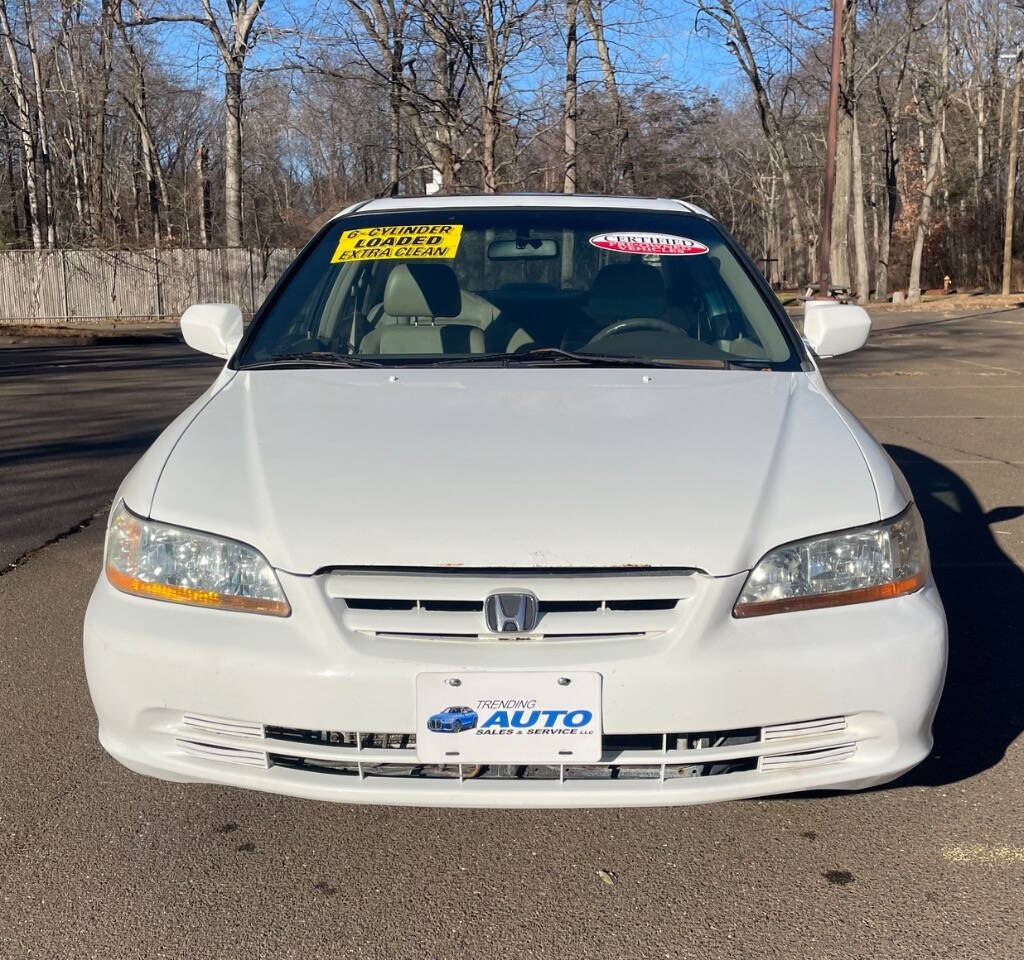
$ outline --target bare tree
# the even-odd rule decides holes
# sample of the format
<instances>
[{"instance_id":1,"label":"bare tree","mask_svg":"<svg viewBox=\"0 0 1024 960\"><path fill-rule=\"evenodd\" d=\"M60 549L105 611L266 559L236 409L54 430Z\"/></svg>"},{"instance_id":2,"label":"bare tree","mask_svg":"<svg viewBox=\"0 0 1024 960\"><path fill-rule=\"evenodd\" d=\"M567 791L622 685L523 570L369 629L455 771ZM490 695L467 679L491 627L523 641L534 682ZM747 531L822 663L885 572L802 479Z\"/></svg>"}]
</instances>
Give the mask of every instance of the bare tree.
<instances>
[{"instance_id":1,"label":"bare tree","mask_svg":"<svg viewBox=\"0 0 1024 960\"><path fill-rule=\"evenodd\" d=\"M578 179L578 152L577 129L578 91L578 32L579 4L578 0L565 0L565 29L566 33L565 46L566 51L565 60L566 67L563 110L563 163L564 171L563 192L568 193L576 193Z\"/></svg>"},{"instance_id":2,"label":"bare tree","mask_svg":"<svg viewBox=\"0 0 1024 960\"><path fill-rule=\"evenodd\" d=\"M469 61L482 89L482 144L481 159L483 175L483 192L496 194L498 187L497 160L497 143L504 125L503 104L505 97L504 84L509 67L521 54L528 39L523 28L538 8L539 3L516 0L480 0L479 15L482 30L483 66L482 76L474 58Z\"/></svg>"},{"instance_id":3,"label":"bare tree","mask_svg":"<svg viewBox=\"0 0 1024 960\"><path fill-rule=\"evenodd\" d=\"M402 169L402 113L410 108L412 92L404 77L406 33L413 8L410 0L346 0L349 6L377 48L383 71L387 78L389 118L388 165L388 183L386 192L394 196L399 192Z\"/></svg>"},{"instance_id":4,"label":"bare tree","mask_svg":"<svg viewBox=\"0 0 1024 960\"><path fill-rule=\"evenodd\" d=\"M265 0L224 0L225 10L215 12L212 0L200 0L203 14L171 13L143 16L136 0L131 1L136 4L137 18L129 25L138 26L160 23L193 23L204 27L210 35L222 61L224 75L225 153L224 189L225 197L225 239L229 247L241 246L243 227L242 200L243 158L242 154L243 76L247 58L255 42L256 21L264 7Z\"/></svg>"},{"instance_id":5,"label":"bare tree","mask_svg":"<svg viewBox=\"0 0 1024 960\"><path fill-rule=\"evenodd\" d=\"M0 35L3 39L10 70L11 88L16 108L14 125L18 132L21 151L21 165L25 183L26 211L33 247L40 249L48 242L44 225L46 204L45 185L40 183L34 124L34 114L9 17L6 0L0 0Z\"/></svg>"},{"instance_id":6,"label":"bare tree","mask_svg":"<svg viewBox=\"0 0 1024 960\"><path fill-rule=\"evenodd\" d=\"M931 127L931 144L924 172L923 188L911 261L907 300L912 303L919 302L921 297L921 274L923 251L932 211L933 197L938 178L950 84L950 61L952 40L951 29L950 0L942 0L941 11L942 35L938 76L929 79L931 90L929 116L919 115L920 128ZM921 96L918 103L923 104L925 97Z\"/></svg>"},{"instance_id":7,"label":"bare tree","mask_svg":"<svg viewBox=\"0 0 1024 960\"><path fill-rule=\"evenodd\" d=\"M212 212L211 208L210 183L207 171L208 150L204 143L200 143L196 152L196 185L198 216L198 234L200 246L205 248L210 246Z\"/></svg>"},{"instance_id":8,"label":"bare tree","mask_svg":"<svg viewBox=\"0 0 1024 960\"><path fill-rule=\"evenodd\" d=\"M637 187L634 162L632 157L627 116L620 93L610 49L606 39L603 4L601 0L580 0L580 9L589 32L595 44L600 65L605 89L614 111L614 127L617 140L617 150L622 182L629 193L636 193Z\"/></svg>"},{"instance_id":9,"label":"bare tree","mask_svg":"<svg viewBox=\"0 0 1024 960\"><path fill-rule=\"evenodd\" d=\"M858 303L865 304L870 300L870 280L867 251L864 198L863 161L858 113L855 102L852 119L851 146L853 225L856 271L856 280L855 285Z\"/></svg>"},{"instance_id":10,"label":"bare tree","mask_svg":"<svg viewBox=\"0 0 1024 960\"><path fill-rule=\"evenodd\" d=\"M882 58L877 59L879 66L869 74L873 82L874 101L880 112L879 137L882 149L883 185L878 195L881 205L875 264L875 299L887 300L893 227L899 204L899 193L897 170L900 154L900 118L903 108L903 96L910 58L911 46L915 31L913 25L915 13L913 2L905 6L906 18L899 42ZM868 0L873 26L880 32L889 26L891 21L883 6L884 0Z\"/></svg>"},{"instance_id":11,"label":"bare tree","mask_svg":"<svg viewBox=\"0 0 1024 960\"><path fill-rule=\"evenodd\" d=\"M763 133L778 164L789 212L789 235L793 250L794 269L802 280L807 277L804 216L797 194L789 148L779 115L772 104L743 21L732 0L697 0L698 8L712 19L725 33L725 44L735 58L750 85Z\"/></svg>"},{"instance_id":12,"label":"bare tree","mask_svg":"<svg viewBox=\"0 0 1024 960\"><path fill-rule=\"evenodd\" d=\"M126 28L121 9L121 0L114 0L114 18L119 30L132 70L134 82L131 88L122 90L122 97L137 124L152 228L153 244L155 248L160 249L162 224L161 204L165 212L170 206L167 191L151 126L146 83L146 74L143 63L135 42ZM170 225L167 221L168 239L170 239Z\"/></svg>"},{"instance_id":13,"label":"bare tree","mask_svg":"<svg viewBox=\"0 0 1024 960\"><path fill-rule=\"evenodd\" d=\"M1022 59L1024 59L1024 49L1019 49L1014 58L1014 78L1012 107L1010 114L1010 141L1007 165L1007 178L1004 223L1004 241L1002 267L1002 294L1006 296L1010 294L1013 268L1012 257L1015 211L1015 190L1018 171L1018 155L1022 76Z\"/></svg>"}]
</instances>

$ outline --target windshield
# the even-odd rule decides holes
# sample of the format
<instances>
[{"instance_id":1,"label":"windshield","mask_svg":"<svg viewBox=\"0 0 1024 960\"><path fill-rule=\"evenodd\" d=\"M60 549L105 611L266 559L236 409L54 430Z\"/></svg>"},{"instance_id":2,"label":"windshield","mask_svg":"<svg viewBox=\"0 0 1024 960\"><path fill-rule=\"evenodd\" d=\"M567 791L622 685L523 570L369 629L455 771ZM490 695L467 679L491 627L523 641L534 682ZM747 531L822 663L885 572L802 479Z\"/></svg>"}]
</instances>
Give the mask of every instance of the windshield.
<instances>
[{"instance_id":1,"label":"windshield","mask_svg":"<svg viewBox=\"0 0 1024 960\"><path fill-rule=\"evenodd\" d=\"M336 221L323 232L263 312L243 351L241 366L273 365L275 361L389 365L459 362L624 362L793 369L799 362L778 314L713 222L694 215L608 209L485 209L477 208L356 215Z\"/></svg>"}]
</instances>

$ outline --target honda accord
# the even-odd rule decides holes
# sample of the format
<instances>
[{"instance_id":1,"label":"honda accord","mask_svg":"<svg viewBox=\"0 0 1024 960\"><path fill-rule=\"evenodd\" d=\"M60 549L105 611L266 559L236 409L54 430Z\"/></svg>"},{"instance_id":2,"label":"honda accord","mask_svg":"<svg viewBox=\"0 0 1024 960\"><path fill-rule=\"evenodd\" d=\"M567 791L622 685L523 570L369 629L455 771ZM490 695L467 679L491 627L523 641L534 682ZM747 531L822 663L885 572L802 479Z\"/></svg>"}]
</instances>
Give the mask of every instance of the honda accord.
<instances>
[{"instance_id":1,"label":"honda accord","mask_svg":"<svg viewBox=\"0 0 1024 960\"><path fill-rule=\"evenodd\" d=\"M600 806L677 804L826 788L857 789L893 780L926 757L946 663L946 621L930 570L924 531L907 484L884 450L828 390L818 360L862 347L871 322L860 306L807 301L801 336L752 262L713 217L687 202L610 197L511 195L378 199L348 208L324 226L286 271L246 328L235 304L194 305L180 319L185 342L226 362L209 388L165 430L127 476L112 503L102 568L84 623L85 662L103 747L128 768L169 781L214 782L320 800L460 806ZM474 717L456 738L440 721L454 702Z\"/></svg>"}]
</instances>

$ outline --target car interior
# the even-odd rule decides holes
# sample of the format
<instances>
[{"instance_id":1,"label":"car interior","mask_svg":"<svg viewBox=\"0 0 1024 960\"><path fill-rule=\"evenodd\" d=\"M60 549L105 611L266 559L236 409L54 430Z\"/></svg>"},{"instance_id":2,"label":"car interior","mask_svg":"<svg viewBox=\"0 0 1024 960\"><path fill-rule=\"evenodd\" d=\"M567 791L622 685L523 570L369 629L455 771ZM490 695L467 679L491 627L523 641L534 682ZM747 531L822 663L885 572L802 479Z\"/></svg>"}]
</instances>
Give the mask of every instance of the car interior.
<instances>
[{"instance_id":1,"label":"car interior","mask_svg":"<svg viewBox=\"0 0 1024 960\"><path fill-rule=\"evenodd\" d=\"M725 267L716 252L698 256L673 256L609 254L576 243L575 255L563 257L556 239L497 240L484 247L482 231L477 250L464 240L459 256L447 262L383 259L347 264L323 276L320 290L310 307L319 317L293 316L291 338L285 333L286 348L297 351L320 350L359 356L413 356L505 354L545 348L621 356L770 360L775 344L766 345L748 318L767 309L748 282L737 285L757 302L739 303L722 270L742 270L731 256ZM775 322L769 318L770 333L779 336ZM515 260L518 248L525 252L520 262Z\"/></svg>"},{"instance_id":2,"label":"car interior","mask_svg":"<svg viewBox=\"0 0 1024 960\"><path fill-rule=\"evenodd\" d=\"M454 269L446 263L404 263L387 261L361 265L365 275L354 284L352 318L347 347L360 355L470 354L519 352L533 347L557 347L577 351L624 352L631 355L644 345L640 334L659 335L658 353L664 350L665 333L677 341L680 355L708 354L697 345L712 347L713 351L758 359L766 354L727 290L678 292L667 286L662 269L638 260L602 265L588 290L564 290L547 283L512 282L492 289L474 291L463 288ZM604 341L616 341L614 350Z\"/></svg>"}]
</instances>

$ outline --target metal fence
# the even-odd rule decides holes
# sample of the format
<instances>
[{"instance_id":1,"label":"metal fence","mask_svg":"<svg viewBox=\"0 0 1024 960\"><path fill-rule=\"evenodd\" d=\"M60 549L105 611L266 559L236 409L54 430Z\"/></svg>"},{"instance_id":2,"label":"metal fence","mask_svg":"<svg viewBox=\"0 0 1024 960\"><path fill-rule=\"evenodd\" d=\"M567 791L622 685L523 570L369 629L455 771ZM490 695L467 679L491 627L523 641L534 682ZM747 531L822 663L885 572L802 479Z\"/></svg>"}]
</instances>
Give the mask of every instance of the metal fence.
<instances>
[{"instance_id":1,"label":"metal fence","mask_svg":"<svg viewBox=\"0 0 1024 960\"><path fill-rule=\"evenodd\" d=\"M252 314L298 251L284 248L269 250L237 248L229 249L180 249L128 251L70 250L0 252L0 324L75 325L160 322L176 319L190 304L202 302L228 302L238 304L246 315Z\"/></svg>"}]
</instances>

